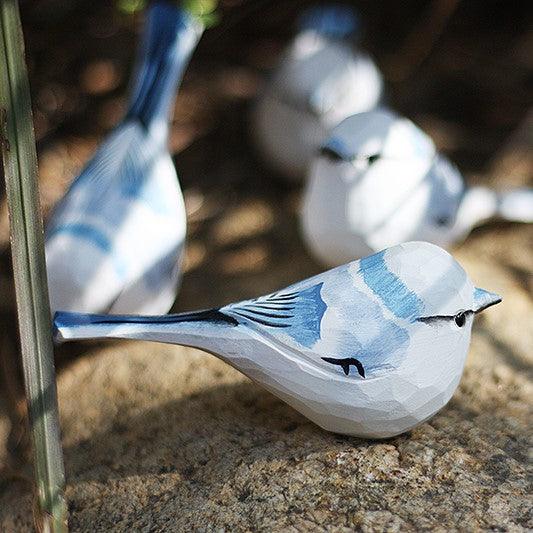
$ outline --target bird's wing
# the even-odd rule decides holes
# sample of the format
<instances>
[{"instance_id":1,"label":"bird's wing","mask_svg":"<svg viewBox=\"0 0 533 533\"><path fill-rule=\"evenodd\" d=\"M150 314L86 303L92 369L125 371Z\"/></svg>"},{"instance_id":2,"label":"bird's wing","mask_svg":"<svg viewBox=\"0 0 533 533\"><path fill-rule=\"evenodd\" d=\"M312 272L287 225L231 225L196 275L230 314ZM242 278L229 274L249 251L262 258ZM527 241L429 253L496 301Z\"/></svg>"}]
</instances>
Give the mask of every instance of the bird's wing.
<instances>
[{"instance_id":1,"label":"bird's wing","mask_svg":"<svg viewBox=\"0 0 533 533\"><path fill-rule=\"evenodd\" d=\"M317 283L304 287L295 286L258 298L234 304L221 308L221 312L226 313L247 324L261 331L277 334L283 331L301 345L311 347L320 337L320 324L327 307L321 297L322 282L317 281Z\"/></svg>"},{"instance_id":2,"label":"bird's wing","mask_svg":"<svg viewBox=\"0 0 533 533\"><path fill-rule=\"evenodd\" d=\"M162 257L182 243L185 223L183 205L174 168L167 152L155 147L145 136L141 126L132 121L118 128L102 146L84 171L72 186L54 213L46 232L46 251L52 292L69 296L57 303L61 309L76 309L100 312L108 309L124 290L125 284L130 284ZM84 304L71 302L73 298L84 300Z\"/></svg>"},{"instance_id":3,"label":"bird's wing","mask_svg":"<svg viewBox=\"0 0 533 533\"><path fill-rule=\"evenodd\" d=\"M382 369L394 367L398 362L402 352L408 342L409 336L401 317L392 317L384 302L365 285L364 275L361 271L361 262L357 261L329 271L288 288L266 296L222 307L220 311L275 343L282 349L296 353L342 373L348 369L351 374L368 375Z\"/></svg>"},{"instance_id":4,"label":"bird's wing","mask_svg":"<svg viewBox=\"0 0 533 533\"><path fill-rule=\"evenodd\" d=\"M431 197L428 203L428 211L427 216L430 218L433 225L449 227L453 226L465 189L464 182L458 168L445 158L437 154L426 177L430 182Z\"/></svg>"},{"instance_id":5,"label":"bird's wing","mask_svg":"<svg viewBox=\"0 0 533 533\"><path fill-rule=\"evenodd\" d=\"M150 162L151 157L147 152L144 141L145 135L140 125L134 122L128 122L116 129L102 144L81 173L73 182L63 198L55 208L47 226L47 233L68 221L78 220L95 215L116 220L116 201L118 197L130 195L134 189L138 189L143 176L143 171Z\"/></svg>"}]
</instances>

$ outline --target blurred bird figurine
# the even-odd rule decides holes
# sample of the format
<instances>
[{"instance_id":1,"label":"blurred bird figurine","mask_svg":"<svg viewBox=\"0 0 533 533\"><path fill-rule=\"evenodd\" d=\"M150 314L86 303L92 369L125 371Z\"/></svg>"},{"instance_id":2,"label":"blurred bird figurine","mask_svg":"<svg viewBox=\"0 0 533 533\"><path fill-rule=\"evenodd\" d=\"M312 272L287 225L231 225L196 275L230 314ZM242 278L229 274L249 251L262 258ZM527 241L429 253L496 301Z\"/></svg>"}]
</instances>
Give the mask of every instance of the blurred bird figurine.
<instances>
[{"instance_id":1,"label":"blurred bird figurine","mask_svg":"<svg viewBox=\"0 0 533 533\"><path fill-rule=\"evenodd\" d=\"M256 104L252 118L253 132L259 151L267 162L281 174L291 180L297 181L303 179L316 150L331 128L350 115L373 108L379 103L382 93L382 77L373 61L356 47L360 32L359 19L350 7L337 5L314 6L303 13L299 22L299 32L288 48L283 59Z\"/></svg>"},{"instance_id":2,"label":"blurred bird figurine","mask_svg":"<svg viewBox=\"0 0 533 533\"><path fill-rule=\"evenodd\" d=\"M215 309L157 317L90 315L60 312L55 315L55 337L57 341L108 338L140 339L196 347L216 355L285 401L324 429L334 432L373 438L385 438L405 432L433 415L447 403L459 383L468 349L474 315L501 300L497 295L474 287L464 270L447 252L429 243L413 242L400 245L326 272L269 295Z\"/></svg>"},{"instance_id":3,"label":"blurred bird figurine","mask_svg":"<svg viewBox=\"0 0 533 533\"><path fill-rule=\"evenodd\" d=\"M320 149L312 166L304 197L301 224L304 237L312 253L325 265L334 266L392 245L411 240L423 240L445 247L465 238L474 226L493 217L500 217L510 221L533 222L533 191L529 189L516 189L500 193L485 187L466 187L459 170L442 156L438 155L431 139L410 121L384 109L378 109L349 117L336 127Z\"/></svg>"},{"instance_id":4,"label":"blurred bird figurine","mask_svg":"<svg viewBox=\"0 0 533 533\"><path fill-rule=\"evenodd\" d=\"M46 229L46 252L51 308L88 312L161 314L167 312L175 299L179 277L179 267L186 229L184 202L174 166L167 147L169 125L176 89L191 55L203 31L202 23L180 8L164 1L157 1L149 8L127 112L124 118L105 140L56 208Z\"/></svg>"}]
</instances>

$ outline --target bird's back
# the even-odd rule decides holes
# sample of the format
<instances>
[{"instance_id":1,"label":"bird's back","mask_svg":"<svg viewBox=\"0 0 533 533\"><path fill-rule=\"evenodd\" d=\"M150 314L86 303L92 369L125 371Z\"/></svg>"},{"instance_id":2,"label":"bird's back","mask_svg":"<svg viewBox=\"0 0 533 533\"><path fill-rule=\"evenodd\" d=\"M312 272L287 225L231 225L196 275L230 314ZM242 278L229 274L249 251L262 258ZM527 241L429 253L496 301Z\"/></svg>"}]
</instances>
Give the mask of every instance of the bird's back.
<instances>
[{"instance_id":1,"label":"bird's back","mask_svg":"<svg viewBox=\"0 0 533 533\"><path fill-rule=\"evenodd\" d=\"M409 340L403 317L394 317L381 300L365 282L364 270L369 268L359 261L354 261L269 295L223 307L221 311L232 316L286 351L293 351L307 358L313 363L329 369L335 368L324 359L336 359L341 360L355 358L360 362L367 373L387 369L398 362L402 349Z\"/></svg>"},{"instance_id":2,"label":"bird's back","mask_svg":"<svg viewBox=\"0 0 533 533\"><path fill-rule=\"evenodd\" d=\"M53 214L46 231L46 250L52 308L96 312L109 310L115 298L140 275L182 243L185 231L184 206L175 170L167 150L159 143L153 143L137 121L128 121L117 128L101 146L86 168L75 181Z\"/></svg>"},{"instance_id":3,"label":"bird's back","mask_svg":"<svg viewBox=\"0 0 533 533\"><path fill-rule=\"evenodd\" d=\"M413 332L420 327L418 318L434 314L453 314L460 309L464 309L472 291L472 287L463 270L448 252L427 243L415 242L396 246L365 258L333 269L269 295L223 307L220 311L229 315L287 351L298 353L323 366L334 364L331 360L340 361L355 359L362 365L366 376L375 376L400 365L406 354Z\"/></svg>"}]
</instances>

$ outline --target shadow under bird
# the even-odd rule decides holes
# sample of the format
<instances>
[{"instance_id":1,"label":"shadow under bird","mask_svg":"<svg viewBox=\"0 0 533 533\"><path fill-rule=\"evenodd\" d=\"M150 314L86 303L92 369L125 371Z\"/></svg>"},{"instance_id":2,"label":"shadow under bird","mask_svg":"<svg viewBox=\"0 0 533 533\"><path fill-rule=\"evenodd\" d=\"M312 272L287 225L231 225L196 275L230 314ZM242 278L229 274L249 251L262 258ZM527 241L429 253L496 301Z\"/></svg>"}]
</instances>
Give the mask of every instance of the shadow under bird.
<instances>
[{"instance_id":1,"label":"shadow under bird","mask_svg":"<svg viewBox=\"0 0 533 533\"><path fill-rule=\"evenodd\" d=\"M331 128L350 115L374 108L381 100L383 83L381 75L371 58L356 47L360 34L360 24L356 14L350 7L337 5L324 5L310 8L303 13L299 20L299 32L287 49L282 60L258 99L252 115L253 133L259 151L270 165L288 179L298 181L303 179L316 151Z\"/></svg>"},{"instance_id":2,"label":"shadow under bird","mask_svg":"<svg viewBox=\"0 0 533 533\"><path fill-rule=\"evenodd\" d=\"M533 222L533 190L525 188L499 192L485 187L467 187L458 169L444 157L438 154L432 139L410 121L386 109L382 108L349 117L335 127L316 155L307 183L301 215L301 226L304 238L311 252L323 263L330 266L338 265L350 260L405 241L422 240L446 247L464 239L474 227L494 217L517 222Z\"/></svg>"},{"instance_id":3,"label":"shadow under bird","mask_svg":"<svg viewBox=\"0 0 533 533\"><path fill-rule=\"evenodd\" d=\"M105 140L82 172L73 183L54 211L46 229L46 254L51 308L87 312L163 314L169 310L175 298L180 274L180 264L186 229L186 218L183 198L174 166L167 147L169 126L176 90L191 55L203 31L202 23L178 7L165 2L156 2L149 8L140 47L126 115Z\"/></svg>"},{"instance_id":4,"label":"shadow under bird","mask_svg":"<svg viewBox=\"0 0 533 533\"><path fill-rule=\"evenodd\" d=\"M463 269L447 251L429 243L413 242L396 246L365 258L331 270L268 295L210 310L157 317L92 315L63 312L56 313L54 325L55 340L61 342L77 339L137 339L196 347L211 353L228 363L295 408L324 429L334 432L372 438L386 438L405 432L432 416L448 402L459 383L470 342L472 323L476 314L501 300L499 296L474 286Z\"/></svg>"}]
</instances>

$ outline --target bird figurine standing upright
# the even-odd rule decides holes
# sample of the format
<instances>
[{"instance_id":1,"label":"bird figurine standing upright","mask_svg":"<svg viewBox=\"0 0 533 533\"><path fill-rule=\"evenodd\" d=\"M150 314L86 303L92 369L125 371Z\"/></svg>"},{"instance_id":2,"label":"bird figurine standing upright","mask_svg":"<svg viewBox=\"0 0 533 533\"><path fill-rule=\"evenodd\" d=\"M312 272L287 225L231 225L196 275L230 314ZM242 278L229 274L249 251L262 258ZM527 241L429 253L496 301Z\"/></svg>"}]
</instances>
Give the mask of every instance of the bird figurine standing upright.
<instances>
[{"instance_id":1,"label":"bird figurine standing upright","mask_svg":"<svg viewBox=\"0 0 533 533\"><path fill-rule=\"evenodd\" d=\"M50 297L52 309L92 312L161 314L168 311L175 298L179 277L179 270L186 229L186 219L183 198L173 163L167 147L169 126L176 90L191 55L203 31L202 23L178 6L164 1L156 1L148 10L127 111L123 119L104 141L55 209L46 228L46 256Z\"/></svg>"},{"instance_id":2,"label":"bird figurine standing upright","mask_svg":"<svg viewBox=\"0 0 533 533\"><path fill-rule=\"evenodd\" d=\"M386 247L410 240L422 240L446 247L465 238L473 227L492 217L500 217L509 221L533 222L533 191L529 189L516 189L500 193L485 187L467 187L458 169L445 158L438 154L431 138L411 122L383 108L348 117L333 130L316 155L307 184L301 214L301 226L304 238L312 254L328 266L339 265L355 257L361 257Z\"/></svg>"},{"instance_id":3,"label":"bird figurine standing upright","mask_svg":"<svg viewBox=\"0 0 533 533\"><path fill-rule=\"evenodd\" d=\"M500 301L499 296L473 286L466 273L450 254L435 245L419 242L399 245L316 276L269 295L209 310L157 317L92 315L58 312L54 319L56 341L109 338L140 339L196 347L216 355L285 401L324 429L334 432L373 438L386 438L405 432L432 416L447 403L459 383L469 346L474 315Z\"/></svg>"},{"instance_id":4,"label":"bird figurine standing upright","mask_svg":"<svg viewBox=\"0 0 533 533\"><path fill-rule=\"evenodd\" d=\"M383 81L380 72L370 57L356 48L360 32L359 18L350 7L337 5L314 6L303 13L299 21L299 32L287 49L281 62L256 103L252 118L252 134L255 138L258 150L268 164L289 180L298 181L303 179L316 150L331 128L350 115L374 108L381 101Z\"/></svg>"}]
</instances>

